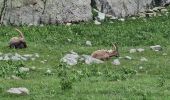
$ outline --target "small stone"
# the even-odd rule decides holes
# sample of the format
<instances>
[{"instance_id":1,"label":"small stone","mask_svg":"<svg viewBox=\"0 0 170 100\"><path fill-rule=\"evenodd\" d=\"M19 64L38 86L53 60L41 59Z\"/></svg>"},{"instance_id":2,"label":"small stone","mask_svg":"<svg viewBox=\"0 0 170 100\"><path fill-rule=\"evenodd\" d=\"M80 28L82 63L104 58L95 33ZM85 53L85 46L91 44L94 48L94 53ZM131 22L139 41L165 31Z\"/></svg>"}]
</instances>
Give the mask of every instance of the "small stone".
<instances>
[{"instance_id":1,"label":"small stone","mask_svg":"<svg viewBox=\"0 0 170 100\"><path fill-rule=\"evenodd\" d=\"M20 72L29 72L31 70L29 68L21 67L19 69Z\"/></svg>"},{"instance_id":2,"label":"small stone","mask_svg":"<svg viewBox=\"0 0 170 100\"><path fill-rule=\"evenodd\" d=\"M131 49L130 48L129 53L134 53L138 51L135 49Z\"/></svg>"},{"instance_id":3,"label":"small stone","mask_svg":"<svg viewBox=\"0 0 170 100\"><path fill-rule=\"evenodd\" d=\"M44 24L40 24L40 27L44 27Z\"/></svg>"},{"instance_id":4,"label":"small stone","mask_svg":"<svg viewBox=\"0 0 170 100\"><path fill-rule=\"evenodd\" d=\"M34 59L36 58L31 58L32 61L36 60Z\"/></svg>"},{"instance_id":5,"label":"small stone","mask_svg":"<svg viewBox=\"0 0 170 100\"><path fill-rule=\"evenodd\" d=\"M115 20L119 18L118 17L113 16L109 19Z\"/></svg>"},{"instance_id":6,"label":"small stone","mask_svg":"<svg viewBox=\"0 0 170 100\"><path fill-rule=\"evenodd\" d=\"M133 20L136 20L136 17L132 17Z\"/></svg>"},{"instance_id":7,"label":"small stone","mask_svg":"<svg viewBox=\"0 0 170 100\"><path fill-rule=\"evenodd\" d=\"M123 18L121 18L117 20L124 22L126 20Z\"/></svg>"},{"instance_id":8,"label":"small stone","mask_svg":"<svg viewBox=\"0 0 170 100\"><path fill-rule=\"evenodd\" d=\"M116 59L111 63L115 65L120 65L121 64L119 60L120 59Z\"/></svg>"},{"instance_id":9,"label":"small stone","mask_svg":"<svg viewBox=\"0 0 170 100\"><path fill-rule=\"evenodd\" d=\"M33 55L31 54L27 54L23 55L23 57L31 58Z\"/></svg>"},{"instance_id":10,"label":"small stone","mask_svg":"<svg viewBox=\"0 0 170 100\"><path fill-rule=\"evenodd\" d=\"M140 48L136 50L139 52L144 52L145 50L146 49Z\"/></svg>"},{"instance_id":11,"label":"small stone","mask_svg":"<svg viewBox=\"0 0 170 100\"><path fill-rule=\"evenodd\" d=\"M28 95L29 94L29 90L27 88L23 87L18 87L20 88L9 88L11 89L7 90L7 93L21 95Z\"/></svg>"},{"instance_id":12,"label":"small stone","mask_svg":"<svg viewBox=\"0 0 170 100\"><path fill-rule=\"evenodd\" d=\"M0 57L0 61L3 60L3 57Z\"/></svg>"},{"instance_id":13,"label":"small stone","mask_svg":"<svg viewBox=\"0 0 170 100\"><path fill-rule=\"evenodd\" d=\"M70 39L66 39L69 41L67 42L72 42L72 40Z\"/></svg>"},{"instance_id":14,"label":"small stone","mask_svg":"<svg viewBox=\"0 0 170 100\"><path fill-rule=\"evenodd\" d=\"M49 75L53 73L52 72L50 69L47 69L45 73Z\"/></svg>"},{"instance_id":15,"label":"small stone","mask_svg":"<svg viewBox=\"0 0 170 100\"><path fill-rule=\"evenodd\" d=\"M12 56L11 59L13 61L17 61L21 60L20 57L16 56Z\"/></svg>"},{"instance_id":16,"label":"small stone","mask_svg":"<svg viewBox=\"0 0 170 100\"><path fill-rule=\"evenodd\" d=\"M86 45L88 46L92 46L92 45L91 41L86 41Z\"/></svg>"},{"instance_id":17,"label":"small stone","mask_svg":"<svg viewBox=\"0 0 170 100\"><path fill-rule=\"evenodd\" d=\"M149 60L144 57L141 57L140 61L145 62L146 62L148 61Z\"/></svg>"},{"instance_id":18,"label":"small stone","mask_svg":"<svg viewBox=\"0 0 170 100\"><path fill-rule=\"evenodd\" d=\"M144 68L141 66L138 68L141 70Z\"/></svg>"},{"instance_id":19,"label":"small stone","mask_svg":"<svg viewBox=\"0 0 170 100\"><path fill-rule=\"evenodd\" d=\"M102 23L96 20L94 21L95 25L100 25Z\"/></svg>"},{"instance_id":20,"label":"small stone","mask_svg":"<svg viewBox=\"0 0 170 100\"><path fill-rule=\"evenodd\" d=\"M35 57L39 58L39 54L37 53L35 53Z\"/></svg>"},{"instance_id":21,"label":"small stone","mask_svg":"<svg viewBox=\"0 0 170 100\"><path fill-rule=\"evenodd\" d=\"M72 25L72 23L66 23L67 27L68 26Z\"/></svg>"},{"instance_id":22,"label":"small stone","mask_svg":"<svg viewBox=\"0 0 170 100\"><path fill-rule=\"evenodd\" d=\"M151 49L154 51L161 51L162 49L163 48L159 45L154 45L156 46L150 46L150 50Z\"/></svg>"},{"instance_id":23,"label":"small stone","mask_svg":"<svg viewBox=\"0 0 170 100\"><path fill-rule=\"evenodd\" d=\"M45 62L43 61L39 61L43 64L45 64Z\"/></svg>"},{"instance_id":24,"label":"small stone","mask_svg":"<svg viewBox=\"0 0 170 100\"><path fill-rule=\"evenodd\" d=\"M106 15L104 13L98 12L98 16L97 16L99 20L104 20Z\"/></svg>"},{"instance_id":25,"label":"small stone","mask_svg":"<svg viewBox=\"0 0 170 100\"><path fill-rule=\"evenodd\" d=\"M21 78L14 75L12 75L11 78L15 80L21 80Z\"/></svg>"},{"instance_id":26,"label":"small stone","mask_svg":"<svg viewBox=\"0 0 170 100\"><path fill-rule=\"evenodd\" d=\"M168 12L168 10L166 9L161 9L161 12Z\"/></svg>"},{"instance_id":27,"label":"small stone","mask_svg":"<svg viewBox=\"0 0 170 100\"><path fill-rule=\"evenodd\" d=\"M129 60L133 60L132 59L130 56L126 56L125 59Z\"/></svg>"},{"instance_id":28,"label":"small stone","mask_svg":"<svg viewBox=\"0 0 170 100\"><path fill-rule=\"evenodd\" d=\"M166 53L161 54L164 56L165 56L169 55Z\"/></svg>"},{"instance_id":29,"label":"small stone","mask_svg":"<svg viewBox=\"0 0 170 100\"><path fill-rule=\"evenodd\" d=\"M35 68L34 66L30 68L30 70L35 71L36 70L36 66Z\"/></svg>"},{"instance_id":30,"label":"small stone","mask_svg":"<svg viewBox=\"0 0 170 100\"><path fill-rule=\"evenodd\" d=\"M7 61L11 59L7 56L9 55L5 55L3 59L3 60Z\"/></svg>"}]
</instances>

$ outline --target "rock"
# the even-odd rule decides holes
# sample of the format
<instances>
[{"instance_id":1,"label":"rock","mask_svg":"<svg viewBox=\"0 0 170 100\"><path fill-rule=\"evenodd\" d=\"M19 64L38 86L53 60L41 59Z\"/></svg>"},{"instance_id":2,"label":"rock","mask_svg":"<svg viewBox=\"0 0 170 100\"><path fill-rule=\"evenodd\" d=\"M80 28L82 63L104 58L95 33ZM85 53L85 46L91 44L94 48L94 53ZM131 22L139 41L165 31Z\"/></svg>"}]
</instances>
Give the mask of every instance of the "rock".
<instances>
[{"instance_id":1,"label":"rock","mask_svg":"<svg viewBox=\"0 0 170 100\"><path fill-rule=\"evenodd\" d=\"M102 23L96 20L94 22L95 25L100 25Z\"/></svg>"},{"instance_id":2,"label":"rock","mask_svg":"<svg viewBox=\"0 0 170 100\"><path fill-rule=\"evenodd\" d=\"M124 22L126 20L123 18L121 18L117 20Z\"/></svg>"},{"instance_id":3,"label":"rock","mask_svg":"<svg viewBox=\"0 0 170 100\"><path fill-rule=\"evenodd\" d=\"M163 48L159 45L154 45L156 46L150 46L150 50L151 49L154 51L161 51L162 49Z\"/></svg>"},{"instance_id":4,"label":"rock","mask_svg":"<svg viewBox=\"0 0 170 100\"><path fill-rule=\"evenodd\" d=\"M20 88L10 88L8 91L7 89L7 93L19 95L28 95L29 94L29 90L27 88L23 87L18 87Z\"/></svg>"},{"instance_id":5,"label":"rock","mask_svg":"<svg viewBox=\"0 0 170 100\"><path fill-rule=\"evenodd\" d=\"M169 55L166 53L161 54L164 56L165 56Z\"/></svg>"},{"instance_id":6,"label":"rock","mask_svg":"<svg viewBox=\"0 0 170 100\"><path fill-rule=\"evenodd\" d=\"M3 60L7 61L11 59L7 56L9 55L4 55L4 56Z\"/></svg>"},{"instance_id":7,"label":"rock","mask_svg":"<svg viewBox=\"0 0 170 100\"><path fill-rule=\"evenodd\" d=\"M109 19L114 20L118 19L118 17L113 16Z\"/></svg>"},{"instance_id":8,"label":"rock","mask_svg":"<svg viewBox=\"0 0 170 100\"><path fill-rule=\"evenodd\" d=\"M45 73L45 74L50 75L52 74L52 71L49 69L47 69Z\"/></svg>"},{"instance_id":9,"label":"rock","mask_svg":"<svg viewBox=\"0 0 170 100\"><path fill-rule=\"evenodd\" d=\"M40 57L38 53L35 53L35 57L39 58Z\"/></svg>"},{"instance_id":10,"label":"rock","mask_svg":"<svg viewBox=\"0 0 170 100\"><path fill-rule=\"evenodd\" d=\"M140 61L145 62L146 62L148 61L149 60L144 57L141 57Z\"/></svg>"},{"instance_id":11,"label":"rock","mask_svg":"<svg viewBox=\"0 0 170 100\"><path fill-rule=\"evenodd\" d=\"M30 68L30 70L35 71L36 70L36 66L35 68L34 66Z\"/></svg>"},{"instance_id":12,"label":"rock","mask_svg":"<svg viewBox=\"0 0 170 100\"><path fill-rule=\"evenodd\" d=\"M144 52L146 50L142 48L138 48L137 51L138 52Z\"/></svg>"},{"instance_id":13,"label":"rock","mask_svg":"<svg viewBox=\"0 0 170 100\"><path fill-rule=\"evenodd\" d=\"M125 56L125 59L130 60L132 60L132 57L128 56Z\"/></svg>"},{"instance_id":14,"label":"rock","mask_svg":"<svg viewBox=\"0 0 170 100\"><path fill-rule=\"evenodd\" d=\"M100 10L102 13L109 14L113 15L117 17L123 17L137 14L137 13L145 11L147 8L147 6L151 6L153 0L136 0L138 1L134 0L95 0L96 6L98 10L99 8L99 12Z\"/></svg>"},{"instance_id":15,"label":"rock","mask_svg":"<svg viewBox=\"0 0 170 100\"><path fill-rule=\"evenodd\" d=\"M136 20L136 17L132 17L133 20Z\"/></svg>"},{"instance_id":16,"label":"rock","mask_svg":"<svg viewBox=\"0 0 170 100\"><path fill-rule=\"evenodd\" d=\"M138 51L135 49L131 49L130 48L129 53L134 53Z\"/></svg>"},{"instance_id":17,"label":"rock","mask_svg":"<svg viewBox=\"0 0 170 100\"><path fill-rule=\"evenodd\" d=\"M29 72L31 70L29 68L21 67L19 69L20 72Z\"/></svg>"},{"instance_id":18,"label":"rock","mask_svg":"<svg viewBox=\"0 0 170 100\"><path fill-rule=\"evenodd\" d=\"M98 12L98 16L97 17L100 21L105 19L105 15L106 16L104 13Z\"/></svg>"},{"instance_id":19,"label":"rock","mask_svg":"<svg viewBox=\"0 0 170 100\"><path fill-rule=\"evenodd\" d=\"M14 75L12 75L11 78L15 80L21 80L21 78Z\"/></svg>"},{"instance_id":20,"label":"rock","mask_svg":"<svg viewBox=\"0 0 170 100\"><path fill-rule=\"evenodd\" d=\"M161 9L161 12L166 13L164 12L168 12L168 10L166 9Z\"/></svg>"},{"instance_id":21,"label":"rock","mask_svg":"<svg viewBox=\"0 0 170 100\"><path fill-rule=\"evenodd\" d=\"M82 56L84 59L86 64L92 64L96 63L97 64L104 63L104 62L98 59L91 57L93 56L86 55L82 55Z\"/></svg>"},{"instance_id":22,"label":"rock","mask_svg":"<svg viewBox=\"0 0 170 100\"><path fill-rule=\"evenodd\" d=\"M77 53L73 52L70 53L72 54L66 54L61 60L61 62L64 62L71 66L76 65L78 63L79 55Z\"/></svg>"},{"instance_id":23,"label":"rock","mask_svg":"<svg viewBox=\"0 0 170 100\"><path fill-rule=\"evenodd\" d=\"M2 0L0 0L0 7L1 23L5 25L32 25L36 26L42 24L48 24L65 23L74 22L87 21L92 19L91 5L91 0L12 0L14 1L8 0L4 0L7 2L5 2Z\"/></svg>"},{"instance_id":24,"label":"rock","mask_svg":"<svg viewBox=\"0 0 170 100\"><path fill-rule=\"evenodd\" d=\"M66 26L68 26L72 25L72 23L66 23Z\"/></svg>"},{"instance_id":25,"label":"rock","mask_svg":"<svg viewBox=\"0 0 170 100\"><path fill-rule=\"evenodd\" d=\"M3 55L2 51L1 53L0 51L0 55Z\"/></svg>"},{"instance_id":26,"label":"rock","mask_svg":"<svg viewBox=\"0 0 170 100\"><path fill-rule=\"evenodd\" d=\"M66 39L69 41L67 42L72 42L72 40L70 39Z\"/></svg>"},{"instance_id":27,"label":"rock","mask_svg":"<svg viewBox=\"0 0 170 100\"><path fill-rule=\"evenodd\" d=\"M120 65L121 64L119 60L120 59L116 59L111 63L115 65Z\"/></svg>"},{"instance_id":28,"label":"rock","mask_svg":"<svg viewBox=\"0 0 170 100\"><path fill-rule=\"evenodd\" d=\"M3 60L3 57L0 57L0 61Z\"/></svg>"},{"instance_id":29,"label":"rock","mask_svg":"<svg viewBox=\"0 0 170 100\"><path fill-rule=\"evenodd\" d=\"M88 46L92 46L92 45L91 41L86 41L86 45Z\"/></svg>"},{"instance_id":30,"label":"rock","mask_svg":"<svg viewBox=\"0 0 170 100\"><path fill-rule=\"evenodd\" d=\"M141 66L138 68L141 70L144 68Z\"/></svg>"}]
</instances>

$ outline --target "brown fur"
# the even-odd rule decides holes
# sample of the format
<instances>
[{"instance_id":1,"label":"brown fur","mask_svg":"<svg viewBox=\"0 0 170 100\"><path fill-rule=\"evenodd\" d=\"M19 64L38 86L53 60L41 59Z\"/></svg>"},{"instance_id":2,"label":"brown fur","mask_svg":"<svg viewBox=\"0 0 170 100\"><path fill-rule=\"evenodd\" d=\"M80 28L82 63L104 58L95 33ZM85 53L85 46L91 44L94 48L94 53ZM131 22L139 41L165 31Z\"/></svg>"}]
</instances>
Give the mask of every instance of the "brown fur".
<instances>
[{"instance_id":1,"label":"brown fur","mask_svg":"<svg viewBox=\"0 0 170 100\"><path fill-rule=\"evenodd\" d=\"M16 31L20 33L18 37L13 37L10 39L9 46L10 48L14 48L18 49L27 48L27 46L24 35L23 34L19 29L16 29Z\"/></svg>"},{"instance_id":2,"label":"brown fur","mask_svg":"<svg viewBox=\"0 0 170 100\"><path fill-rule=\"evenodd\" d=\"M91 55L92 57L98 59L102 60L106 60L114 56L118 57L119 55L119 53L117 48L114 44L113 47L114 47L113 50L100 50L94 51Z\"/></svg>"}]
</instances>

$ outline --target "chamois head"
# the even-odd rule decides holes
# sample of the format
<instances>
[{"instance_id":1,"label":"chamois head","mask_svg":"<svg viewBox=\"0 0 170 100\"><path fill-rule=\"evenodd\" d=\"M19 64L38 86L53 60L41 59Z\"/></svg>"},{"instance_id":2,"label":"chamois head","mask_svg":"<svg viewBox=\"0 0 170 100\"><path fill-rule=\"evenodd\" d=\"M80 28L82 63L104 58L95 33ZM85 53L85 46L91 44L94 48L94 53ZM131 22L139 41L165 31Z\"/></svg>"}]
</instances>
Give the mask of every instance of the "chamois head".
<instances>
[{"instance_id":1,"label":"chamois head","mask_svg":"<svg viewBox=\"0 0 170 100\"><path fill-rule=\"evenodd\" d=\"M113 49L111 50L109 50L109 56L111 57L116 56L114 57L119 57L118 47L114 44L113 45Z\"/></svg>"}]
</instances>

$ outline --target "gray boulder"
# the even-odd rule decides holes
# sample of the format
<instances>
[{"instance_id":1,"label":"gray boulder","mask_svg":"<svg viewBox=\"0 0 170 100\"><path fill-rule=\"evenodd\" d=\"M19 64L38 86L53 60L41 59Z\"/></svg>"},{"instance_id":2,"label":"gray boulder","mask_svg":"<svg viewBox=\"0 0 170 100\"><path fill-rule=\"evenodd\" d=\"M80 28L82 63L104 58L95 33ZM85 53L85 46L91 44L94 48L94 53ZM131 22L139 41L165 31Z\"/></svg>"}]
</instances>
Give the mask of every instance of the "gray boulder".
<instances>
[{"instance_id":1,"label":"gray boulder","mask_svg":"<svg viewBox=\"0 0 170 100\"><path fill-rule=\"evenodd\" d=\"M16 25L39 25L43 23L48 24L64 23L71 22L85 21L90 20L92 15L91 12L90 0L5 0L7 2L4 2L4 0L1 0L0 1L0 11L4 13L1 14L1 23L7 25L9 24Z\"/></svg>"},{"instance_id":2,"label":"gray boulder","mask_svg":"<svg viewBox=\"0 0 170 100\"><path fill-rule=\"evenodd\" d=\"M166 4L170 3L170 0L93 0L96 2L94 3L99 11L104 13L107 14L117 17L124 17L133 15L137 15L139 12L143 12L148 9L156 6L162 6Z\"/></svg>"}]
</instances>

